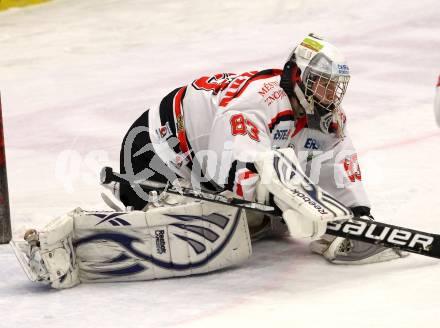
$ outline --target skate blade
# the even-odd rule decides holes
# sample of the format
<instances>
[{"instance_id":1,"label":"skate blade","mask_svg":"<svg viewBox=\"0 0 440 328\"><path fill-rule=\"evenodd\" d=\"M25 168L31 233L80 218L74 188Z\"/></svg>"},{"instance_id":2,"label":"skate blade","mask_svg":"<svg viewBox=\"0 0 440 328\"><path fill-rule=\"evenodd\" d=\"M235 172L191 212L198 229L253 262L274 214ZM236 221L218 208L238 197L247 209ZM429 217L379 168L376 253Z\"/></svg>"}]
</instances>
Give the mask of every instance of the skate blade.
<instances>
[{"instance_id":1,"label":"skate blade","mask_svg":"<svg viewBox=\"0 0 440 328\"><path fill-rule=\"evenodd\" d=\"M14 252L16 257L19 261L20 265L29 279L30 280L34 282L39 281L38 277L35 273L31 271L29 263L29 259L26 254L26 250L28 246L26 241L11 241L10 244Z\"/></svg>"},{"instance_id":2,"label":"skate blade","mask_svg":"<svg viewBox=\"0 0 440 328\"><path fill-rule=\"evenodd\" d=\"M116 204L116 201L112 200L109 196L104 193L101 193L101 197L106 204L107 205L112 209L117 212L121 212L124 211L121 207Z\"/></svg>"}]
</instances>

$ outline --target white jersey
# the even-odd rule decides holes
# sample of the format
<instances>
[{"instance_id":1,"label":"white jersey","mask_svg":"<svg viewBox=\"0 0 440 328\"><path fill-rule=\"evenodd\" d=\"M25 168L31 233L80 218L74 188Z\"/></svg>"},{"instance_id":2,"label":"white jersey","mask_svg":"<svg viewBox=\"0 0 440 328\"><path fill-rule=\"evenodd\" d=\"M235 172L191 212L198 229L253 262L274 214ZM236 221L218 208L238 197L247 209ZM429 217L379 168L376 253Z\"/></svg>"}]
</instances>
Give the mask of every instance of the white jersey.
<instances>
[{"instance_id":1,"label":"white jersey","mask_svg":"<svg viewBox=\"0 0 440 328\"><path fill-rule=\"evenodd\" d=\"M240 75L225 73L209 77L203 77L186 86L176 89L162 100L161 104L150 109L149 116L150 136L157 154L179 175L194 182L194 171L218 186L224 187L247 199L251 199L255 189L255 168L252 163L255 159L255 154L277 148L293 147L302 164L302 168L312 180L348 207L361 206L370 206L362 184L356 153L349 136L340 139L333 134L326 134L307 128L305 117L295 120L293 109L287 95L279 84L282 70L270 69L271 70L247 72ZM162 147L174 134L178 140L178 145L168 143L169 147Z\"/></svg>"},{"instance_id":2,"label":"white jersey","mask_svg":"<svg viewBox=\"0 0 440 328\"><path fill-rule=\"evenodd\" d=\"M436 119L437 124L440 128L440 75L439 75L437 84L436 89L435 99L434 104L434 111Z\"/></svg>"}]
</instances>

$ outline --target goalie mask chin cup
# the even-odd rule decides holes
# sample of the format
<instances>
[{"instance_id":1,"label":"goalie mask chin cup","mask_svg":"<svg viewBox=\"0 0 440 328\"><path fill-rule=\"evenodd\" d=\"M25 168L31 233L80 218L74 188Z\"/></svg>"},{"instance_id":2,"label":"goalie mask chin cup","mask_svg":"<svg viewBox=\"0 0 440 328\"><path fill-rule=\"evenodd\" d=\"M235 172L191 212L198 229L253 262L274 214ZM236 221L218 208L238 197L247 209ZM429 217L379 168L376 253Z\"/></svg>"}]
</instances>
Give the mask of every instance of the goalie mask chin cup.
<instances>
[{"instance_id":1,"label":"goalie mask chin cup","mask_svg":"<svg viewBox=\"0 0 440 328\"><path fill-rule=\"evenodd\" d=\"M313 34L309 34L293 51L290 55L284 67L280 83L281 86L288 95L297 99L306 114L308 127L312 129L315 129L327 134L332 133L337 133L340 137L342 134L345 117L341 117L341 112L340 105L345 94L350 77L349 72L349 68L343 56L337 48Z\"/></svg>"}]
</instances>

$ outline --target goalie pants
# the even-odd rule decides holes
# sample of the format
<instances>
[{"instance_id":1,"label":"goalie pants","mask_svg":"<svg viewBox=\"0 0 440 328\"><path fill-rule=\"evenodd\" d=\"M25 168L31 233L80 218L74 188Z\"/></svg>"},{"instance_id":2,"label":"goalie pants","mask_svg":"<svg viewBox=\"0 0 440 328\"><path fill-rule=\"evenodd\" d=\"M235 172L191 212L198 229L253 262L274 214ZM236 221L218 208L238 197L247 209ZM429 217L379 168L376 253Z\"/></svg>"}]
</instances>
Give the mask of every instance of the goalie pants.
<instances>
[{"instance_id":1,"label":"goalie pants","mask_svg":"<svg viewBox=\"0 0 440 328\"><path fill-rule=\"evenodd\" d=\"M148 109L134 122L127 132L123 140L120 153L120 172L124 174L128 172L124 163L124 156L129 155L133 172L137 174L146 168L155 155L152 149L141 153L135 156L141 149L151 143L149 132L147 131L149 126L148 121ZM138 196L129 183L124 184L120 183L120 199L125 206L131 206L136 210L140 210L144 208L147 203L147 201ZM165 175L151 170L152 175L149 176L149 179L157 182L166 183L168 180ZM139 127L146 128L136 134L132 143L131 144L127 143L127 138L132 130ZM168 170L171 175L172 171L162 162L164 170Z\"/></svg>"}]
</instances>

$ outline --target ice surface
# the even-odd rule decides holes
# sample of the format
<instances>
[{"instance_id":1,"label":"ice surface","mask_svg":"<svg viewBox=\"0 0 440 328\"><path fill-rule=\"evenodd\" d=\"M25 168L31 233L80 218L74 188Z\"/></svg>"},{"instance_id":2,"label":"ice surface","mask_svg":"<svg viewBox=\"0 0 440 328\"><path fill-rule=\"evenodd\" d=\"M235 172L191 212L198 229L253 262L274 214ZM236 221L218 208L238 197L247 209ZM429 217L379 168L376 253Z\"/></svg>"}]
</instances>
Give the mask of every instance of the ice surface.
<instances>
[{"instance_id":1,"label":"ice surface","mask_svg":"<svg viewBox=\"0 0 440 328\"><path fill-rule=\"evenodd\" d=\"M349 59L352 77L344 105L349 118L350 131L359 152L363 176L377 219L440 234L440 178L438 164L440 157L440 130L436 127L433 114L434 85L440 70L440 7L437 0L303 1L164 0L160 1L57 0L45 5L0 12L0 87L3 103L14 237L19 238L27 227L42 227L50 218L79 206L88 209L105 208L99 197L97 173L102 164L117 166L119 142L132 121L149 105L159 100L164 94L202 74L226 71L237 72L281 66L293 46L309 31L321 34L341 48ZM82 285L71 290L55 291L29 283L8 246L0 246L0 327L218 327L246 325L254 327L420 327L437 326L440 289L438 260L413 255L404 260L366 266L335 266L310 253L304 241L282 240L255 244L253 258L242 267L204 276L137 283Z\"/></svg>"}]
</instances>

